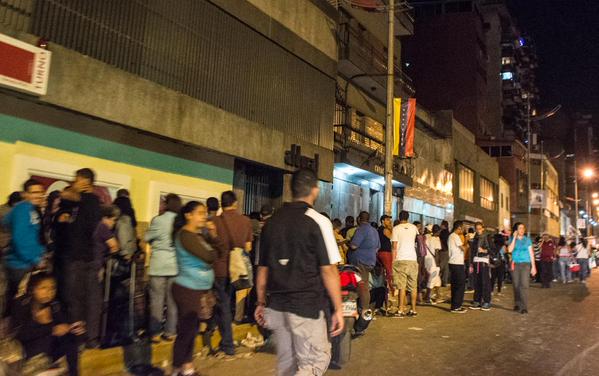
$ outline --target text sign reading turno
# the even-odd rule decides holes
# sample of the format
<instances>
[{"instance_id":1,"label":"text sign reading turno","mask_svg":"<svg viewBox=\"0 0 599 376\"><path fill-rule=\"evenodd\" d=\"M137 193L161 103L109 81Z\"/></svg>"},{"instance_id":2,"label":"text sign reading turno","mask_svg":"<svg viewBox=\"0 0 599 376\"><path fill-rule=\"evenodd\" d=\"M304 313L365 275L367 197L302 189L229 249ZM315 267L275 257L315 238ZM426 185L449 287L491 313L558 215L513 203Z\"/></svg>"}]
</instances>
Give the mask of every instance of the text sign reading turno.
<instances>
[{"instance_id":1,"label":"text sign reading turno","mask_svg":"<svg viewBox=\"0 0 599 376\"><path fill-rule=\"evenodd\" d=\"M46 95L47 89L51 57L51 52L26 43L0 33L0 86L39 96Z\"/></svg>"}]
</instances>

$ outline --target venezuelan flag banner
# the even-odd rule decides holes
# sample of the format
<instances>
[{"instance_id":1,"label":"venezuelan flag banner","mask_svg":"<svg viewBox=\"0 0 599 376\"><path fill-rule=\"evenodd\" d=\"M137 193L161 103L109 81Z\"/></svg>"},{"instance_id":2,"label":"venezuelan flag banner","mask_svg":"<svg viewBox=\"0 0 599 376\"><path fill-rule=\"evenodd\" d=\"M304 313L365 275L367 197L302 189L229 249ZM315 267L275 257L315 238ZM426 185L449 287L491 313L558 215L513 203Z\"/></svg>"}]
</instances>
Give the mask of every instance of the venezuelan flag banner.
<instances>
[{"instance_id":1,"label":"venezuelan flag banner","mask_svg":"<svg viewBox=\"0 0 599 376\"><path fill-rule=\"evenodd\" d=\"M393 155L403 157L414 157L414 141L415 129L416 107L416 99L414 98L405 99L399 98L394 98L394 106L393 110L394 118L394 140Z\"/></svg>"}]
</instances>

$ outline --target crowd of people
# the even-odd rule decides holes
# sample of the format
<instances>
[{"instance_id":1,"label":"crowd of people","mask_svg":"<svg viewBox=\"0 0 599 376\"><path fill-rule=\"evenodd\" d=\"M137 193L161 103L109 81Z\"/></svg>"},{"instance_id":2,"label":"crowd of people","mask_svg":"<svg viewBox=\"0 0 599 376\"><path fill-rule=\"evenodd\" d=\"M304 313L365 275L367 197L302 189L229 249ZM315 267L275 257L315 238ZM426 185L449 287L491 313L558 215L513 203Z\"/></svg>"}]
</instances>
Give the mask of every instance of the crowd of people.
<instances>
[{"instance_id":1,"label":"crowd of people","mask_svg":"<svg viewBox=\"0 0 599 376\"><path fill-rule=\"evenodd\" d=\"M481 221L471 225L461 221L426 224L410 220L410 214L402 210L395 221L386 214L373 223L367 211L345 218L345 223L312 209L319 193L317 176L309 170L298 170L291 179L292 202L275 211L268 205L246 217L240 213L235 192L227 191L204 202L183 200L173 192L165 196L163 211L141 232L127 189L120 189L112 203L101 203L94 191L95 172L87 168L76 171L74 181L62 191L46 192L43 183L31 178L0 207L2 266L0 270L0 309L3 314L2 336L10 334L22 344L25 359L50 368L65 356L69 374L79 375L78 356L82 347L93 349L107 343L107 330L113 322L127 319L111 312L109 296L117 291L111 283L145 262L147 243L149 251L148 274L130 278L129 285L147 281L148 301L142 304L142 310L147 308L149 320L141 326L150 342L173 341L173 375L196 375L193 360L195 339L203 322L207 333L219 329L221 356L234 356L233 322L257 322L276 342L279 375L322 375L330 363L330 338L344 331L344 325L338 265L354 264L362 281L368 281L370 288L360 296L360 310L374 309L378 314L403 318L418 316L418 305L436 305L449 300L451 313L492 310L493 296L500 295L506 279L514 285L514 311L528 313L528 289L532 277L545 288L558 281L571 283L575 273L583 284L594 264L594 254L584 238L578 242L552 239L547 233L533 240L526 236L525 224L516 223L510 233L487 230ZM140 334L138 322L119 325L129 338ZM473 300L465 306L465 292L473 291Z\"/></svg>"},{"instance_id":2,"label":"crowd of people","mask_svg":"<svg viewBox=\"0 0 599 376\"><path fill-rule=\"evenodd\" d=\"M250 304L251 296L240 299L229 275L229 254L238 247L250 265L254 260L249 256L256 246L263 223L274 210L266 204L253 220L238 211L236 195L231 191L223 192L220 198L212 197L205 203L194 201L184 203L177 194L166 194L163 211L154 218L142 235L127 189L120 189L112 203L102 203L94 191L95 173L89 168L76 171L74 181L62 191L47 192L40 181L29 179L23 185L22 191L11 194L7 203L0 207L0 246L2 253L0 272L0 309L2 313L1 338L15 338L22 346L24 358L23 369L59 368L58 360L66 356L69 375L79 375L79 353L84 348L93 349L129 343L143 335L155 343L162 341L174 342L173 365L176 371L183 375L193 374L192 354L200 322L205 322L209 329L219 328L221 339L219 349L226 357L235 354L232 326L234 318L241 322L254 320ZM114 304L129 287L134 291L147 291L147 299L141 298L142 313L138 315L139 303L133 295L125 297L125 305ZM147 273L133 274L139 264L145 265L146 243L150 251Z\"/></svg>"}]
</instances>

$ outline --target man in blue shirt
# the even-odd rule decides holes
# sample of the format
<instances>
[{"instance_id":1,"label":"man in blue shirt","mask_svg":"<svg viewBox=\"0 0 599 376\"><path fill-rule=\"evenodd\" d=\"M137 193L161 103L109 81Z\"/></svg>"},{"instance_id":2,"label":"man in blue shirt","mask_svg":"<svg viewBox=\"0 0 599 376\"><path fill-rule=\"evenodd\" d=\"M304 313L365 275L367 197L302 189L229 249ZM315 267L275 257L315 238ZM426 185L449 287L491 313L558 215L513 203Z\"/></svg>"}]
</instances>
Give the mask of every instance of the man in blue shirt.
<instances>
[{"instance_id":1,"label":"man in blue shirt","mask_svg":"<svg viewBox=\"0 0 599 376\"><path fill-rule=\"evenodd\" d=\"M18 290L19 285L24 276L34 268L43 266L44 247L41 243L41 223L39 211L38 211L44 200L44 188L38 180L30 179L23 184L23 196L24 200L13 207L11 211L3 218L3 225L11 231L11 240L10 247L6 256L6 268L8 279L7 299L13 299Z\"/></svg>"},{"instance_id":2,"label":"man in blue shirt","mask_svg":"<svg viewBox=\"0 0 599 376\"><path fill-rule=\"evenodd\" d=\"M378 231L370 225L370 217L368 212L362 211L358 217L358 222L359 226L355 232L350 246L353 251L349 253L348 259L350 263L358 267L362 281L367 285L364 296L360 296L360 305L362 310L369 309L370 303L370 297L368 285L370 274L376 263L376 259L377 253L381 246Z\"/></svg>"}]
</instances>

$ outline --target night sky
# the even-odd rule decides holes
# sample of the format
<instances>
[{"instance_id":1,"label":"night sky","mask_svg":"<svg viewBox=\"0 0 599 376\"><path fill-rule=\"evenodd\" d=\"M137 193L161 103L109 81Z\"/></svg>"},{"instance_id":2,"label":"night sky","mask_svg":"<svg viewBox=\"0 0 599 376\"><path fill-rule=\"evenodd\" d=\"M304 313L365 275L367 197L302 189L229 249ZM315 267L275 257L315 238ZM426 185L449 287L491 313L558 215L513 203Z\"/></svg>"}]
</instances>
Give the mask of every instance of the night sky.
<instances>
[{"instance_id":1,"label":"night sky","mask_svg":"<svg viewBox=\"0 0 599 376\"><path fill-rule=\"evenodd\" d=\"M540 89L541 107L549 108L561 103L567 111L589 111L599 117L599 0L508 0L508 4L521 30L528 34L535 40L539 62L537 73L537 83Z\"/></svg>"}]
</instances>

